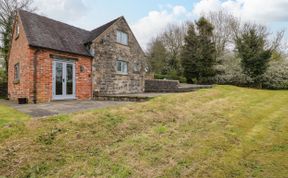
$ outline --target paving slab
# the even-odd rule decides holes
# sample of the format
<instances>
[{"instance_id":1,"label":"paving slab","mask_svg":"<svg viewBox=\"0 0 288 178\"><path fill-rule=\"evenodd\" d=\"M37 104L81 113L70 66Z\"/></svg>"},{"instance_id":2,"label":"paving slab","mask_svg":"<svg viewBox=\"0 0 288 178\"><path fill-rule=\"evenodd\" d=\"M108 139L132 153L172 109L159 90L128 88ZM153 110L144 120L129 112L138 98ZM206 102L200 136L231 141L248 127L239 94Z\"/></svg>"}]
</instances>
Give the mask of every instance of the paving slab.
<instances>
[{"instance_id":1,"label":"paving slab","mask_svg":"<svg viewBox=\"0 0 288 178\"><path fill-rule=\"evenodd\" d=\"M47 103L39 104L25 104L21 105L10 101L4 100L0 100L0 104L4 104L14 108L19 111L27 114L33 117L42 117L56 115L60 114L64 114L82 111L103 108L113 106L121 105L129 103L130 102L125 102L103 101L97 101L93 100L81 101L74 100L70 101L55 101Z\"/></svg>"}]
</instances>

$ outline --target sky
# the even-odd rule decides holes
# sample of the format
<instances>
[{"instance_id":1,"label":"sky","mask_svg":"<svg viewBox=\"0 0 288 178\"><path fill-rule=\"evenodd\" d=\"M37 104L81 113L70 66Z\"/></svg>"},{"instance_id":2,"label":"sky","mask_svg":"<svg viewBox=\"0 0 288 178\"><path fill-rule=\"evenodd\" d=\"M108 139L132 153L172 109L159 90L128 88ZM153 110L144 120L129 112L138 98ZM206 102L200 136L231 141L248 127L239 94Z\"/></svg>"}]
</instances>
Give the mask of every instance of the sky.
<instances>
[{"instance_id":1,"label":"sky","mask_svg":"<svg viewBox=\"0 0 288 178\"><path fill-rule=\"evenodd\" d=\"M250 21L260 23L268 26L274 33L275 31L288 28L288 0L141 0L59 0L35 0L34 4L37 8L36 13L67 23L74 26L89 30L94 29L120 16L124 16L142 47L145 49L150 40L158 34L162 32L168 24L175 23L181 23L188 20L193 21L201 16L201 14L211 11L216 11L220 9L224 9L245 21Z\"/></svg>"}]
</instances>

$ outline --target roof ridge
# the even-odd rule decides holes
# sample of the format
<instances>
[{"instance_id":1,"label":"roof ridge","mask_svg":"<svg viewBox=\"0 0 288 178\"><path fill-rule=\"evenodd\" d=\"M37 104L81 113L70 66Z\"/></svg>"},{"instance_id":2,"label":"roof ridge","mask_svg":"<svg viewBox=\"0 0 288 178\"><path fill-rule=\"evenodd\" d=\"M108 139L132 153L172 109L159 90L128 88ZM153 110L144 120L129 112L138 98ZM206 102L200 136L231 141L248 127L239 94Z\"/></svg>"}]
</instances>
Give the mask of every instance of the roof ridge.
<instances>
[{"instance_id":1,"label":"roof ridge","mask_svg":"<svg viewBox=\"0 0 288 178\"><path fill-rule=\"evenodd\" d=\"M111 23L114 24L111 22L115 22L124 17L125 16L122 16L118 17L104 24L99 26L89 32L92 32L98 29Z\"/></svg>"},{"instance_id":2,"label":"roof ridge","mask_svg":"<svg viewBox=\"0 0 288 178\"><path fill-rule=\"evenodd\" d=\"M22 9L19 9L17 10L18 12L23 11L21 12L32 14L39 17L48 19L48 20L63 24L64 25L66 25L74 28L88 32L89 32L91 31L82 28L71 25L67 23L62 22L58 20L53 19L43 15L38 15L40 14L30 12Z\"/></svg>"},{"instance_id":3,"label":"roof ridge","mask_svg":"<svg viewBox=\"0 0 288 178\"><path fill-rule=\"evenodd\" d=\"M122 18L124 18L124 16L121 16L107 23L96 28L91 31L90 30L90 34L89 38L86 39L85 43L88 43L95 39L99 36L110 27L115 23Z\"/></svg>"}]
</instances>

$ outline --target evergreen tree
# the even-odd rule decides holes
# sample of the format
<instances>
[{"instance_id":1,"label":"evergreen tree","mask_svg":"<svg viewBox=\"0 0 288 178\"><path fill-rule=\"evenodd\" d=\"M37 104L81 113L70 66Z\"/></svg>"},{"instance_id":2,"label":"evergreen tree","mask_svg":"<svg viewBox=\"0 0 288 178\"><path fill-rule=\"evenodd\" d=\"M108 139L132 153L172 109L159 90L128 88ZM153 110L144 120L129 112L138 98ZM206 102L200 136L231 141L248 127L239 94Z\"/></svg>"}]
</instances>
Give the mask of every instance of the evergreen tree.
<instances>
[{"instance_id":1,"label":"evergreen tree","mask_svg":"<svg viewBox=\"0 0 288 178\"><path fill-rule=\"evenodd\" d=\"M260 88L262 88L262 77L263 75L266 71L268 67L269 59L271 59L272 54L273 50L271 49L265 49L266 40L265 39L265 35L262 33L258 32L256 26L252 26L252 27L244 31L240 36L236 38L235 42L236 46L236 49L240 58L241 58L241 65L244 73L250 77L252 78L253 84Z\"/></svg>"},{"instance_id":2,"label":"evergreen tree","mask_svg":"<svg viewBox=\"0 0 288 178\"><path fill-rule=\"evenodd\" d=\"M164 45L163 44L161 40L157 39L151 43L151 46L148 53L148 59L149 65L151 70L156 73L159 74L163 73L165 70L166 63L167 57L167 52Z\"/></svg>"},{"instance_id":3,"label":"evergreen tree","mask_svg":"<svg viewBox=\"0 0 288 178\"><path fill-rule=\"evenodd\" d=\"M216 63L216 52L215 45L212 40L213 32L213 28L212 24L207 21L204 17L201 17L197 23L196 21L196 29L192 23L189 27L187 35L185 38L185 43L182 50L181 56L182 66L184 70L184 75L189 83L211 83L212 79L216 73L214 67Z\"/></svg>"}]
</instances>

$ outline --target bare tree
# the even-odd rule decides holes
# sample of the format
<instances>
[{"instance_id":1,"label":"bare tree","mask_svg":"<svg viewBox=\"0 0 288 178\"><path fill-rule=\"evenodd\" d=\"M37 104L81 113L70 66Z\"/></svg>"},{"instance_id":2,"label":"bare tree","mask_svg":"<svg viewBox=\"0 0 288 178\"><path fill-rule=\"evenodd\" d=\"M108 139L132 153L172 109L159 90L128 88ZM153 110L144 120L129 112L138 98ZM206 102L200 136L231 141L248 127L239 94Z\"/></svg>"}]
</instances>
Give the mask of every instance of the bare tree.
<instances>
[{"instance_id":1,"label":"bare tree","mask_svg":"<svg viewBox=\"0 0 288 178\"><path fill-rule=\"evenodd\" d=\"M184 43L184 39L186 34L187 29L187 25L185 24L169 24L166 29L160 36L160 38L167 51L168 55L168 63L167 65L170 70L175 70L179 72L180 72L180 60L179 58L182 47Z\"/></svg>"},{"instance_id":2,"label":"bare tree","mask_svg":"<svg viewBox=\"0 0 288 178\"><path fill-rule=\"evenodd\" d=\"M225 50L233 48L234 37L239 33L240 21L241 20L237 18L228 12L223 10L219 10L221 11L212 11L204 15L214 27L213 36L213 40L216 46L217 56L222 56L225 52Z\"/></svg>"},{"instance_id":3,"label":"bare tree","mask_svg":"<svg viewBox=\"0 0 288 178\"><path fill-rule=\"evenodd\" d=\"M12 35L13 25L17 9L24 9L29 11L33 11L36 9L31 7L33 2L33 0L1 0L0 3L0 47L2 55L5 61L6 70L7 72L8 66L8 53L10 46Z\"/></svg>"}]
</instances>

